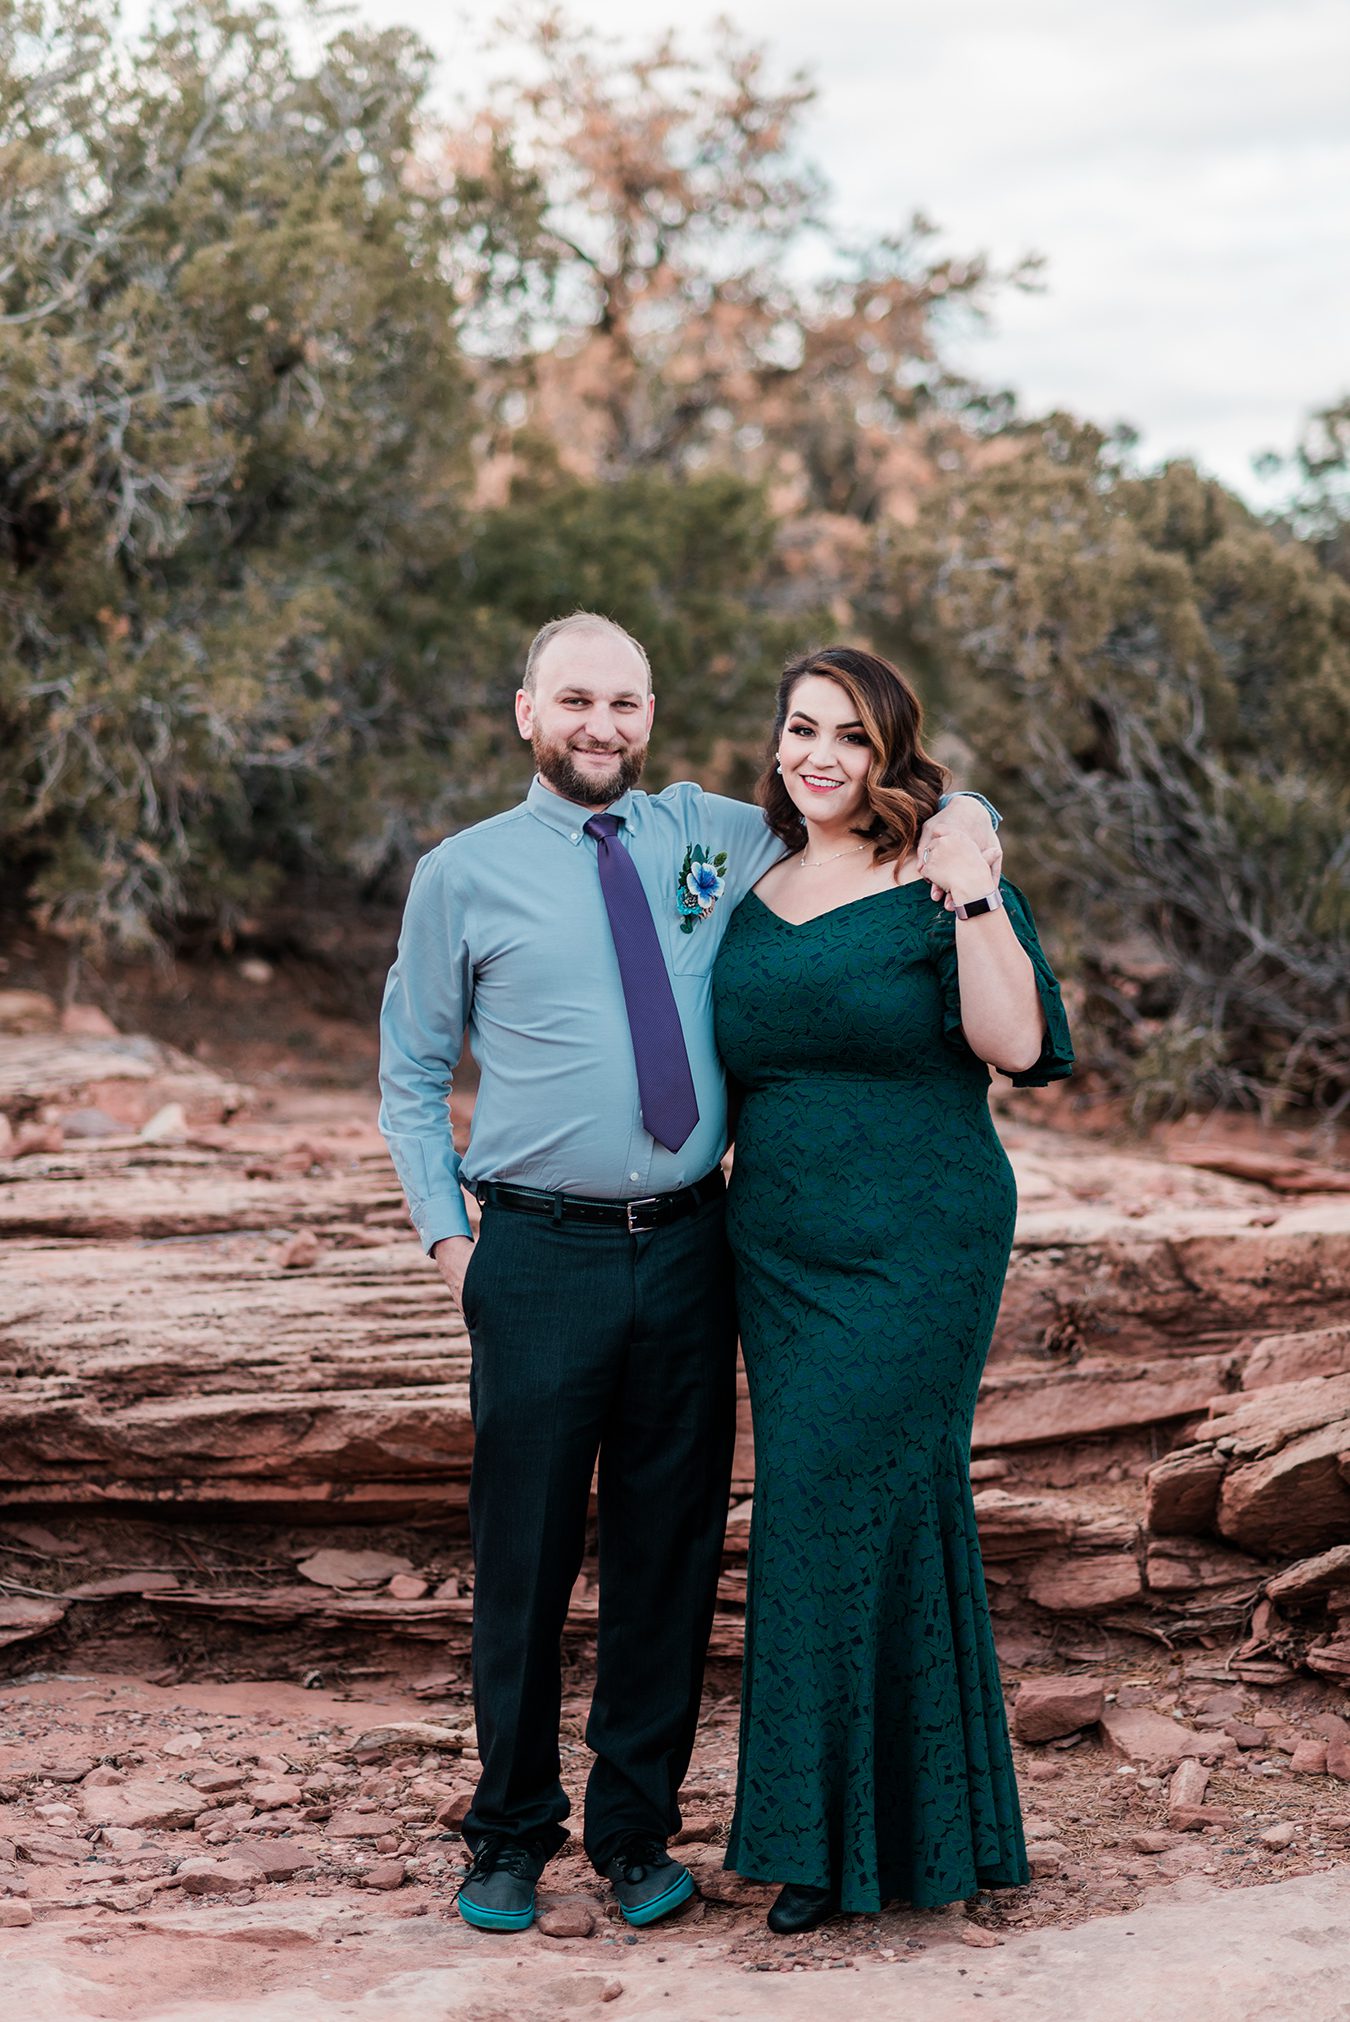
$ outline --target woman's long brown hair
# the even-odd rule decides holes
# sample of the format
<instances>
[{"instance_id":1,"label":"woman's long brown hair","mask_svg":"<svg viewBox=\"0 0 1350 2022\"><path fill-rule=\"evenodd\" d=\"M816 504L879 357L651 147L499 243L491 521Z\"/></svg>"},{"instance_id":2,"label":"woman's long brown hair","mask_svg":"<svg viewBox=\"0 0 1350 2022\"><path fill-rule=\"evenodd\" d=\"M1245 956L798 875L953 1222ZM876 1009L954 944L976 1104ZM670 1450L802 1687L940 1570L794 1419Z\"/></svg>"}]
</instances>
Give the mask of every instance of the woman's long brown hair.
<instances>
[{"instance_id":1,"label":"woman's long brown hair","mask_svg":"<svg viewBox=\"0 0 1350 2022\"><path fill-rule=\"evenodd\" d=\"M791 709L791 696L799 681L814 675L834 681L849 697L872 750L862 809L852 832L873 843L874 861L880 863L905 857L913 847L923 823L935 812L948 783L948 773L921 746L922 708L916 693L900 671L883 658L858 648L832 646L800 656L786 667L777 690L774 724L767 762L755 792L773 832L793 851L805 845L805 823L777 769L777 752Z\"/></svg>"}]
</instances>

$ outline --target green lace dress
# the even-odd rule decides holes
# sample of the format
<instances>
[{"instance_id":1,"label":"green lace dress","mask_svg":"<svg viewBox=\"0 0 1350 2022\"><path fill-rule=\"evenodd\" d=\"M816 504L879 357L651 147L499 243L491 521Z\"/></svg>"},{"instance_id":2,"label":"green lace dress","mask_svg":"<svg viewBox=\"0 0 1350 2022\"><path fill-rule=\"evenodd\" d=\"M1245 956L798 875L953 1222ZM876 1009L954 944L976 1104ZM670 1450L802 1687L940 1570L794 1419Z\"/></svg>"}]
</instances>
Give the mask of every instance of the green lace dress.
<instances>
[{"instance_id":1,"label":"green lace dress","mask_svg":"<svg viewBox=\"0 0 1350 2022\"><path fill-rule=\"evenodd\" d=\"M728 1212L757 1452L737 1801L726 1865L755 1880L840 1888L845 1910L873 1911L893 1897L928 1907L1027 1879L1025 1849L968 1479L971 1421L1012 1244L1016 1185L988 1112L988 1072L961 1035L954 921L921 881L874 894L797 926L781 919L752 892L737 909L716 963L715 998L719 1049L742 1093ZM1039 1062L1017 1081L1037 1086L1071 1072L1072 1052L1060 995L1021 893L1003 883L1008 915L1033 964L1048 1029Z\"/></svg>"}]
</instances>

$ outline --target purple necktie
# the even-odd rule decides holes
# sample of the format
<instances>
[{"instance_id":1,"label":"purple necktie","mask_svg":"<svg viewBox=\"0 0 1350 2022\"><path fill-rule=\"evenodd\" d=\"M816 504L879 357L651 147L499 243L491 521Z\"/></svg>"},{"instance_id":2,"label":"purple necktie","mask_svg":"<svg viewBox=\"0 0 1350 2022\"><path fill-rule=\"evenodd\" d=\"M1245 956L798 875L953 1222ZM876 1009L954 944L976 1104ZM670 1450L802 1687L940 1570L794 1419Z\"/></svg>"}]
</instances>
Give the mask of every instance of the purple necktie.
<instances>
[{"instance_id":1,"label":"purple necktie","mask_svg":"<svg viewBox=\"0 0 1350 2022\"><path fill-rule=\"evenodd\" d=\"M602 813L585 821L584 830L596 841L600 881L618 961L634 1053L643 1124L652 1137L672 1152L680 1150L698 1122L698 1110L685 1042L669 975L640 875L627 850L614 840L623 818Z\"/></svg>"}]
</instances>

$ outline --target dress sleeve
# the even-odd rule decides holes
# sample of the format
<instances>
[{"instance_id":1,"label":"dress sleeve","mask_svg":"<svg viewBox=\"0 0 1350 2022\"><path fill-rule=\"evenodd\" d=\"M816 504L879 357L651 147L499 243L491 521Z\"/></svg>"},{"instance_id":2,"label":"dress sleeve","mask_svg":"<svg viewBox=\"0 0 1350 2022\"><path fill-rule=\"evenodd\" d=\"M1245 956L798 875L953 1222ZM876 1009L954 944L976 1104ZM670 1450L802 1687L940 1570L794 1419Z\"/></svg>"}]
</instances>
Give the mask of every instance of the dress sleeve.
<instances>
[{"instance_id":1,"label":"dress sleeve","mask_svg":"<svg viewBox=\"0 0 1350 2022\"><path fill-rule=\"evenodd\" d=\"M1009 1077L1016 1086L1043 1086L1072 1073L1074 1053L1060 987L1041 946L1029 905L1021 891L1005 878L999 882L1009 919L1031 961L1046 1027L1040 1057L1030 1069ZM942 997L944 1040L959 1050L970 1051L962 1026L956 943L956 919L938 903L929 927L929 944L938 974Z\"/></svg>"}]
</instances>

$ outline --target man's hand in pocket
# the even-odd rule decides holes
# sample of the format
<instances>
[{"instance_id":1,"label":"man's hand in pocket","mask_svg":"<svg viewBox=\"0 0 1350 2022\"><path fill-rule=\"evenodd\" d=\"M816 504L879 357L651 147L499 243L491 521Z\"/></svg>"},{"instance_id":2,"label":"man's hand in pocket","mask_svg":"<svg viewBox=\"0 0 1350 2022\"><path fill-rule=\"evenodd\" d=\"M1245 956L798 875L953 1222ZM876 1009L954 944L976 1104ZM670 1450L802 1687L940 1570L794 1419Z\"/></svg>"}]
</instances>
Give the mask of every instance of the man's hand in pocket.
<instances>
[{"instance_id":1,"label":"man's hand in pocket","mask_svg":"<svg viewBox=\"0 0 1350 2022\"><path fill-rule=\"evenodd\" d=\"M439 1240L435 1245L431 1255L436 1268L453 1297L457 1308L462 1313L462 1295L465 1276L475 1246L471 1237L453 1237Z\"/></svg>"}]
</instances>

